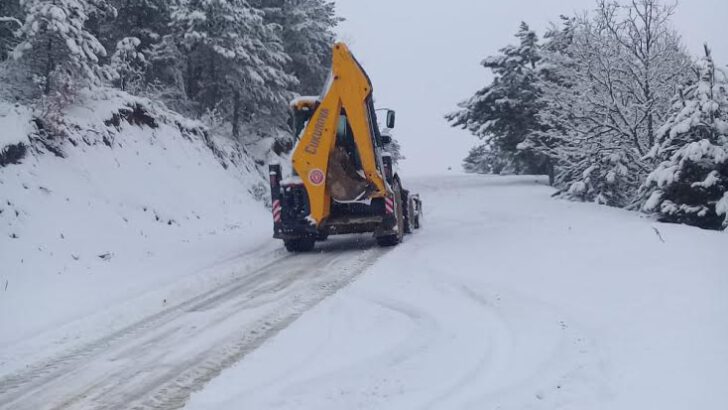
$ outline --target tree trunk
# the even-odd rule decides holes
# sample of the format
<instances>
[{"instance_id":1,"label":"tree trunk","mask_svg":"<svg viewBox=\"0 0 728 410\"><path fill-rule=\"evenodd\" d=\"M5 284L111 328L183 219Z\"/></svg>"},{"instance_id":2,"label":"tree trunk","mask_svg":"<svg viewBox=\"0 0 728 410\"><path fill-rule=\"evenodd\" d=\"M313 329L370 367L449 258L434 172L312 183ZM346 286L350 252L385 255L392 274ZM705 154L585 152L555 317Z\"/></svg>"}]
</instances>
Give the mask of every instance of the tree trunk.
<instances>
[{"instance_id":1,"label":"tree trunk","mask_svg":"<svg viewBox=\"0 0 728 410\"><path fill-rule=\"evenodd\" d=\"M45 96L49 95L51 90L51 81L50 76L53 70L53 65L54 65L52 53L53 51L52 46L53 46L51 37L49 38L47 43L47 47L46 51L47 55L47 62L45 70L44 93Z\"/></svg>"},{"instance_id":2,"label":"tree trunk","mask_svg":"<svg viewBox=\"0 0 728 410\"><path fill-rule=\"evenodd\" d=\"M550 186L554 186L556 181L556 169L553 160L549 159L547 161L546 167L547 165L547 171L549 179L549 184Z\"/></svg>"},{"instance_id":3,"label":"tree trunk","mask_svg":"<svg viewBox=\"0 0 728 410\"><path fill-rule=\"evenodd\" d=\"M211 100L210 103L214 107L219 100L220 91L219 86L219 81L215 57L216 57L215 53L210 52L209 58L209 68L212 80Z\"/></svg>"},{"instance_id":4,"label":"tree trunk","mask_svg":"<svg viewBox=\"0 0 728 410\"><path fill-rule=\"evenodd\" d=\"M232 135L236 140L240 141L240 117L242 108L240 90L235 90L233 94L233 107L232 130Z\"/></svg>"},{"instance_id":5,"label":"tree trunk","mask_svg":"<svg viewBox=\"0 0 728 410\"><path fill-rule=\"evenodd\" d=\"M195 99L197 91L195 84L195 74L193 60L193 50L192 50L186 54L186 66L185 85L186 97L189 99Z\"/></svg>"}]
</instances>

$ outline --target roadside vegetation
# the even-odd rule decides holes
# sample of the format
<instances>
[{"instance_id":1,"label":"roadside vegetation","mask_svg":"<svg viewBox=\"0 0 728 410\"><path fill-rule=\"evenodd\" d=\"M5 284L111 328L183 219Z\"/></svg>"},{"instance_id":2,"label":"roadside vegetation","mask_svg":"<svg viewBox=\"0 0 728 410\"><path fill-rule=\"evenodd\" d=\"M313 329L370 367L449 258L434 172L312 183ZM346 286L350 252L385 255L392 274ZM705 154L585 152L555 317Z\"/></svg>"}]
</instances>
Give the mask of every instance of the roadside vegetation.
<instances>
[{"instance_id":1,"label":"roadside vegetation","mask_svg":"<svg viewBox=\"0 0 728 410\"><path fill-rule=\"evenodd\" d=\"M728 80L725 72L715 62L707 44L701 56L690 56L670 21L676 7L656 0L637 0L622 3L599 0L591 12L561 17L541 38L523 22L516 35L517 42L484 59L482 65L493 73L493 81L460 104L459 110L446 116L453 126L467 129L482 140L463 161L467 172L502 174L548 174L561 197L653 213L661 220L720 230L728 228Z\"/></svg>"}]
</instances>

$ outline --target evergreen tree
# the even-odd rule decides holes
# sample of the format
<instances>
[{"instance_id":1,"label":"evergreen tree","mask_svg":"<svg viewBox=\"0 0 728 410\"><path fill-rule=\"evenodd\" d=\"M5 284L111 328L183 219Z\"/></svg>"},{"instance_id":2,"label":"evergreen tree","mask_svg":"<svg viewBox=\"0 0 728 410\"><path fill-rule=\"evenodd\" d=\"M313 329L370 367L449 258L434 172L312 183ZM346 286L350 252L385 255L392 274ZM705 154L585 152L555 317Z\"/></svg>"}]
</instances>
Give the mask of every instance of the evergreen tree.
<instances>
[{"instance_id":1,"label":"evergreen tree","mask_svg":"<svg viewBox=\"0 0 728 410\"><path fill-rule=\"evenodd\" d=\"M252 0L251 4L264 11L266 21L281 26L280 36L285 53L290 57L290 61L286 64L286 71L294 76L299 80L299 84L292 90L301 95L317 95L321 90L328 76L331 59L331 50L336 38L334 30L341 20L335 13L335 4L329 0Z\"/></svg>"},{"instance_id":2,"label":"evergreen tree","mask_svg":"<svg viewBox=\"0 0 728 410\"><path fill-rule=\"evenodd\" d=\"M147 57L153 45L159 43L164 35L168 34L171 14L171 7L176 1L160 0L112 0L111 3L117 11L116 18L108 24L108 28L102 29L103 33L104 45L109 49L115 47L122 39L134 37L140 41L136 49L142 52Z\"/></svg>"},{"instance_id":3,"label":"evergreen tree","mask_svg":"<svg viewBox=\"0 0 728 410\"><path fill-rule=\"evenodd\" d=\"M560 185L559 175L555 171L562 159L562 155L570 148L574 148L569 140L562 137L568 134L568 128L559 122L547 121L546 115L550 104L554 101L554 90L567 90L573 87L573 79L569 74L576 63L569 50L573 44L576 26L576 19L561 15L561 26L553 25L546 31L540 53L541 58L538 65L538 87L540 92L538 104L539 112L537 116L541 127L530 132L522 143L518 144L518 149L531 155L546 158L546 163L551 185ZM560 176L563 177L563 169Z\"/></svg>"},{"instance_id":4,"label":"evergreen tree","mask_svg":"<svg viewBox=\"0 0 728 410\"><path fill-rule=\"evenodd\" d=\"M505 169L511 169L517 173L547 173L547 165L543 157L524 150L519 151L518 147L530 133L541 128L537 116L539 109L539 95L537 70L540 59L537 35L523 22L516 36L519 40L518 46L508 46L500 50L500 55L487 58L481 63L484 67L491 70L495 77L492 83L479 91L467 101L460 104L461 110L446 116L453 126L465 128L485 142L486 150L479 148L470 153L485 152L490 154L489 158L495 159L494 153L501 157L497 161L509 164ZM496 169L502 166L494 164L485 168Z\"/></svg>"},{"instance_id":5,"label":"evergreen tree","mask_svg":"<svg viewBox=\"0 0 728 410\"><path fill-rule=\"evenodd\" d=\"M513 173L512 164L506 160L507 156L499 152L497 147L491 146L487 144L480 144L470 150L468 155L463 161L463 168L467 173L490 174L496 174L494 175Z\"/></svg>"},{"instance_id":6,"label":"evergreen tree","mask_svg":"<svg viewBox=\"0 0 728 410\"><path fill-rule=\"evenodd\" d=\"M67 96L80 87L98 84L109 75L99 63L99 58L106 55L106 51L96 37L86 29L85 25L89 17L89 13L95 12L101 2L97 1L92 4L84 0L21 0L21 4L25 7L26 19L19 31L21 42L14 50L14 56L25 65L44 95L58 94Z\"/></svg>"},{"instance_id":7,"label":"evergreen tree","mask_svg":"<svg viewBox=\"0 0 728 410\"><path fill-rule=\"evenodd\" d=\"M334 3L326 0L285 0L282 7L283 15L283 42L286 53L292 58L287 66L289 72L295 75L301 83L294 90L300 94L307 95L315 95L320 93L329 74L332 48L336 38L334 30L341 20L336 16Z\"/></svg>"},{"instance_id":8,"label":"evergreen tree","mask_svg":"<svg viewBox=\"0 0 728 410\"><path fill-rule=\"evenodd\" d=\"M108 0L115 11L113 19L92 19L93 32L109 52L113 52L110 61L113 68L120 70L114 84L126 91L141 92L148 84L160 79L155 77L152 65L153 51L163 40L165 35L170 33L169 25L171 16L171 7L176 2L163 0ZM163 73L167 66L157 66L158 71ZM165 60L163 64L175 64Z\"/></svg>"},{"instance_id":9,"label":"evergreen tree","mask_svg":"<svg viewBox=\"0 0 728 410\"><path fill-rule=\"evenodd\" d=\"M223 110L231 123L233 136L239 139L241 122L249 123L263 118L282 123L291 93L287 90L296 84L296 79L283 70L289 60L280 41L279 25L265 23L263 11L255 8L244 0L191 0L176 8L172 16L172 25L176 42L185 55L185 92L188 97L198 103L202 110L217 109Z\"/></svg>"},{"instance_id":10,"label":"evergreen tree","mask_svg":"<svg viewBox=\"0 0 728 410\"><path fill-rule=\"evenodd\" d=\"M151 86L151 91L156 92L157 96L178 111L188 114L192 114L193 110L180 108L187 102L187 93L185 87L185 72L188 65L187 60L187 53L176 40L175 36L171 35L164 35L159 42L151 46L148 59L149 63L146 79Z\"/></svg>"},{"instance_id":11,"label":"evergreen tree","mask_svg":"<svg viewBox=\"0 0 728 410\"><path fill-rule=\"evenodd\" d=\"M643 207L645 211L657 213L663 221L684 223L710 229L728 228L728 83L724 73L718 71L706 45L706 55L699 64L699 81L678 95L672 114L666 123L658 132L658 142L651 154L662 161L648 177L642 189L642 197L646 199Z\"/></svg>"},{"instance_id":12,"label":"evergreen tree","mask_svg":"<svg viewBox=\"0 0 728 410\"><path fill-rule=\"evenodd\" d=\"M24 17L19 0L3 0L0 4L0 62L4 61L9 58L18 41L15 35L15 31L21 27Z\"/></svg>"},{"instance_id":13,"label":"evergreen tree","mask_svg":"<svg viewBox=\"0 0 728 410\"><path fill-rule=\"evenodd\" d=\"M144 81L144 76L148 65L148 61L141 49L141 40L135 37L125 37L117 43L116 50L111 58L110 66L114 74L114 84L121 90L134 93L139 92L142 88Z\"/></svg>"}]
</instances>

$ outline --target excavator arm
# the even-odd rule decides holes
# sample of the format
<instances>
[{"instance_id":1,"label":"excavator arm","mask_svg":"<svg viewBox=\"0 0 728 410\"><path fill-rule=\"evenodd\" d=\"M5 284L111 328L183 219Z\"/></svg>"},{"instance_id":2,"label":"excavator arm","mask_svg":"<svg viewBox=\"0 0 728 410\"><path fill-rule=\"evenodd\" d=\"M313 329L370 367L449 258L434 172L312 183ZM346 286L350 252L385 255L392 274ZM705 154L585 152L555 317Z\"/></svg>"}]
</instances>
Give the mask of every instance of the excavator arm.
<instances>
[{"instance_id":1,"label":"excavator arm","mask_svg":"<svg viewBox=\"0 0 728 410\"><path fill-rule=\"evenodd\" d=\"M332 198L330 187L336 174L332 161L337 155L337 131L342 128L341 119L348 121L344 126L350 131L349 135L353 142L360 167L357 178L367 185L367 199L384 198L393 194L385 178L380 159L375 148L379 135L373 105L373 89L370 79L344 43L336 43L333 49L333 62L330 82L321 99L306 127L294 152L292 166L302 180L308 193L310 209L310 221L318 227L330 215Z\"/></svg>"},{"instance_id":2,"label":"excavator arm","mask_svg":"<svg viewBox=\"0 0 728 410\"><path fill-rule=\"evenodd\" d=\"M293 101L293 128L299 138L291 159L294 172L292 178L283 178L281 164L270 164L271 205L274 224L274 237L283 240L287 250L291 252L307 252L313 250L316 242L324 241L331 235L372 233L379 246L394 246L402 242L405 234L419 228L422 220L422 208L419 196L406 189L394 168L391 156L385 154L386 144L391 143L391 137L380 134L374 109L372 82L344 43L336 43L334 47L330 80L320 97L300 97ZM391 130L395 124L395 112L387 109L386 127Z\"/></svg>"}]
</instances>

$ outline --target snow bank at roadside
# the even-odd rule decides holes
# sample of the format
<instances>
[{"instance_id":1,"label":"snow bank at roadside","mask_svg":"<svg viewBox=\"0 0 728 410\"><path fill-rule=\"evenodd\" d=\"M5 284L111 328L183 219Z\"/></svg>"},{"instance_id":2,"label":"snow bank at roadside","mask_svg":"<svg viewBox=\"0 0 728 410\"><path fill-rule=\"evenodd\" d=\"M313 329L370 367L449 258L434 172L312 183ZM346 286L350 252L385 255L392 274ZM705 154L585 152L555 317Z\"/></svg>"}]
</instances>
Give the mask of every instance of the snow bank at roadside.
<instances>
[{"instance_id":1,"label":"snow bank at roadside","mask_svg":"<svg viewBox=\"0 0 728 410\"><path fill-rule=\"evenodd\" d=\"M253 163L223 140L208 134L202 125L178 115L151 101L134 97L112 90L101 90L66 110L55 131L66 134L62 143L54 142L65 158L37 149L30 150L20 165L0 166L0 353L0 367L13 359L8 356L13 348L62 325L180 280L221 259L258 245L260 240L269 236L269 218L263 204L252 197L263 183ZM0 104L0 126L4 144L28 141L28 134L40 132L31 121L31 109Z\"/></svg>"},{"instance_id":2,"label":"snow bank at roadside","mask_svg":"<svg viewBox=\"0 0 728 410\"><path fill-rule=\"evenodd\" d=\"M727 235L683 226L660 224L626 211L550 199L552 189L527 177L452 176L423 179L414 189L422 194L426 216L424 228L384 257L356 282L312 310L191 398L189 409L484 409L716 409L728 409L728 304Z\"/></svg>"},{"instance_id":3,"label":"snow bank at roadside","mask_svg":"<svg viewBox=\"0 0 728 410\"><path fill-rule=\"evenodd\" d=\"M31 116L32 118L31 110L24 106L19 104L13 104L0 100L0 151L10 145L21 143L27 143L27 137L32 131Z\"/></svg>"}]
</instances>

